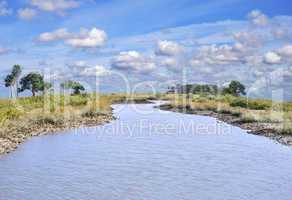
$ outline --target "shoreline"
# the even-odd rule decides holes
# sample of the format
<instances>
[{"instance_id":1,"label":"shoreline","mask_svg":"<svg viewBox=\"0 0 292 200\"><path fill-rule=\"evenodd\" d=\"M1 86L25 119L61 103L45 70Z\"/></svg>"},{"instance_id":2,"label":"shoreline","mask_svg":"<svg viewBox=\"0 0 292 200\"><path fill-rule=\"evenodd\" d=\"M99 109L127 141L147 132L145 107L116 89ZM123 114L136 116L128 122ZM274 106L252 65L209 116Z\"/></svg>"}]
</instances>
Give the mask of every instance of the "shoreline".
<instances>
[{"instance_id":1,"label":"shoreline","mask_svg":"<svg viewBox=\"0 0 292 200\"><path fill-rule=\"evenodd\" d=\"M113 115L112 108L111 111L106 113L102 113L85 116L78 116L80 117L66 119L63 123L57 123L54 121L49 121L44 123L43 121L47 121L47 119L40 119L43 120L41 124L39 124L39 121L28 120L26 125L20 126L14 126L18 121L11 122L11 127L5 129L0 132L0 156L3 155L8 154L15 150L22 144L29 139L33 137L51 134L58 134L61 132L71 130L77 128L87 127L91 127L103 125L112 121L116 119ZM147 99L133 99L126 101L123 99L112 100L111 105L118 104L132 104L130 103L139 104L152 103L149 98ZM3 137L1 137L2 133Z\"/></svg>"},{"instance_id":2,"label":"shoreline","mask_svg":"<svg viewBox=\"0 0 292 200\"><path fill-rule=\"evenodd\" d=\"M247 133L250 134L262 136L272 139L279 143L287 146L292 147L292 136L288 135L279 134L275 129L271 127L271 123L249 122L251 123L240 122L237 117L234 116L230 114L218 113L217 113L213 111L204 110L206 111L197 110L193 109L188 106L178 106L174 107L173 105L169 104L165 104L158 106L159 109L167 111L177 112L187 114L192 114L206 116L212 117L216 119L234 126L239 127L245 130L247 130Z\"/></svg>"},{"instance_id":3,"label":"shoreline","mask_svg":"<svg viewBox=\"0 0 292 200\"><path fill-rule=\"evenodd\" d=\"M85 117L72 119L69 119L62 124L52 124L48 123L40 125L34 122L32 122L25 127L19 127L12 129L8 129L5 133L9 132L9 136L5 138L0 137L0 158L2 154L3 155L8 154L15 150L22 144L29 139L33 137L52 134L58 134L61 132L71 130L75 128L90 127L103 125L110 122L115 119L112 112L108 114L101 114L97 116L91 117Z\"/></svg>"}]
</instances>

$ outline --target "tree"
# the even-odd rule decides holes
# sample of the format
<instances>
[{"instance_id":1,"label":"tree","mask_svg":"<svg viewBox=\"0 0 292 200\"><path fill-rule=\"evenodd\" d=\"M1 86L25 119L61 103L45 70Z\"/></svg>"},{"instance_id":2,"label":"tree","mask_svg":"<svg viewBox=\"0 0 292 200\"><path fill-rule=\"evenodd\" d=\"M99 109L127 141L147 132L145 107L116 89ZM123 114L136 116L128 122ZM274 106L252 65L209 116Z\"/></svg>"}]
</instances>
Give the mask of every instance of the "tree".
<instances>
[{"instance_id":1,"label":"tree","mask_svg":"<svg viewBox=\"0 0 292 200\"><path fill-rule=\"evenodd\" d=\"M72 93L76 95L82 93L80 92L85 90L84 86L79 83L80 82L75 82L75 83L72 88L74 92Z\"/></svg>"},{"instance_id":2,"label":"tree","mask_svg":"<svg viewBox=\"0 0 292 200\"><path fill-rule=\"evenodd\" d=\"M73 90L73 94L76 95L80 94L82 90L83 92L85 89L83 85L78 82L72 81L70 80L61 84L61 87L65 89L71 89Z\"/></svg>"},{"instance_id":3,"label":"tree","mask_svg":"<svg viewBox=\"0 0 292 200\"><path fill-rule=\"evenodd\" d=\"M229 94L235 96L246 95L245 88L245 86L238 81L231 81L231 82L227 88L223 88L222 93L223 94Z\"/></svg>"},{"instance_id":4,"label":"tree","mask_svg":"<svg viewBox=\"0 0 292 200\"><path fill-rule=\"evenodd\" d=\"M16 92L16 96L18 96L17 87L18 89L18 80L21 74L22 70L21 71L21 66L19 65L14 65L11 73L6 76L5 81L5 87L10 87L10 95L12 99L13 97L13 96Z\"/></svg>"},{"instance_id":5,"label":"tree","mask_svg":"<svg viewBox=\"0 0 292 200\"><path fill-rule=\"evenodd\" d=\"M48 84L44 82L43 76L38 73L32 73L34 72L30 73L21 79L20 82L21 87L17 90L20 92L22 92L26 90L30 90L31 91L33 96L35 96L36 93L40 91L44 91L45 87L45 84Z\"/></svg>"}]
</instances>

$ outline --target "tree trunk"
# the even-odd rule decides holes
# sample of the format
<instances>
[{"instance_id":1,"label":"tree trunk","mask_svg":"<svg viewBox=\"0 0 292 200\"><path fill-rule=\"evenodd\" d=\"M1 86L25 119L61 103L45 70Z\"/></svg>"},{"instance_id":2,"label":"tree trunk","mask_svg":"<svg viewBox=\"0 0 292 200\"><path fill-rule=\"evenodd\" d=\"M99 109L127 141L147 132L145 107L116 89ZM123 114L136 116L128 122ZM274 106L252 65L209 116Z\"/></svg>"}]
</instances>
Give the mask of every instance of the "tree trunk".
<instances>
[{"instance_id":1,"label":"tree trunk","mask_svg":"<svg viewBox=\"0 0 292 200\"><path fill-rule=\"evenodd\" d=\"M33 89L32 92L33 98L35 95L35 91Z\"/></svg>"},{"instance_id":2,"label":"tree trunk","mask_svg":"<svg viewBox=\"0 0 292 200\"><path fill-rule=\"evenodd\" d=\"M12 85L11 89L12 91L11 95L12 93L12 99L15 100L16 98L15 99L16 95L15 85Z\"/></svg>"},{"instance_id":3,"label":"tree trunk","mask_svg":"<svg viewBox=\"0 0 292 200\"><path fill-rule=\"evenodd\" d=\"M18 82L16 82L16 98L18 98Z\"/></svg>"},{"instance_id":4,"label":"tree trunk","mask_svg":"<svg viewBox=\"0 0 292 200\"><path fill-rule=\"evenodd\" d=\"M13 90L12 86L9 87L10 91L10 97L12 100L13 97L13 93L12 95L13 91L11 90Z\"/></svg>"}]
</instances>

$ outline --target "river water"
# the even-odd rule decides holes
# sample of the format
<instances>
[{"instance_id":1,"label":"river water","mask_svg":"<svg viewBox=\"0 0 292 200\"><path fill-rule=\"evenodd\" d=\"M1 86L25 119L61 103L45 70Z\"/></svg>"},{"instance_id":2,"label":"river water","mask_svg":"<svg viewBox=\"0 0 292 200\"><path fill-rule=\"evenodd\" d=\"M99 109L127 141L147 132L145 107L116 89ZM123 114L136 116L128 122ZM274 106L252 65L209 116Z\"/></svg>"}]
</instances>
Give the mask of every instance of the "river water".
<instances>
[{"instance_id":1,"label":"river water","mask_svg":"<svg viewBox=\"0 0 292 200\"><path fill-rule=\"evenodd\" d=\"M190 200L249 200L253 199L262 200L292 200L292 149L279 144L267 138L247 134L244 130L217 121L213 118L158 110L150 104L130 105L114 105L114 112L118 119L101 127L83 128L69 131L62 134L50 135L32 138L15 151L10 154L0 157L0 200L119 200L123 199L130 200L175 200L179 199Z\"/></svg>"}]
</instances>

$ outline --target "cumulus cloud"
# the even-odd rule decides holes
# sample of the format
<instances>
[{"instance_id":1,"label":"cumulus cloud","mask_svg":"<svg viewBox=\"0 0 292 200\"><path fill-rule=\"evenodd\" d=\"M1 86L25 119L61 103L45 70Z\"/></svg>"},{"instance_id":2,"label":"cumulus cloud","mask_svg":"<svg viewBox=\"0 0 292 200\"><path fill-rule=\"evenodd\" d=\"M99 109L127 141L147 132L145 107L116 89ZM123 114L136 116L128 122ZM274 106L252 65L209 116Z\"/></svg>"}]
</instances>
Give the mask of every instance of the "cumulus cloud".
<instances>
[{"instance_id":1,"label":"cumulus cloud","mask_svg":"<svg viewBox=\"0 0 292 200\"><path fill-rule=\"evenodd\" d=\"M37 11L35 9L29 8L22 8L24 9L19 9L18 11L18 15L20 19L27 20L31 20L33 18L37 15Z\"/></svg>"},{"instance_id":2,"label":"cumulus cloud","mask_svg":"<svg viewBox=\"0 0 292 200\"><path fill-rule=\"evenodd\" d=\"M156 67L156 65L152 58L142 56L139 52L135 51L128 51L126 52L120 52L112 61L112 65L113 69L128 71L139 72L149 72L155 69Z\"/></svg>"},{"instance_id":3,"label":"cumulus cloud","mask_svg":"<svg viewBox=\"0 0 292 200\"><path fill-rule=\"evenodd\" d=\"M43 33L38 37L38 41L43 42L51 42L59 40L68 39L70 36L71 38L71 33L68 32L67 29L63 28L59 29L55 30L57 31Z\"/></svg>"},{"instance_id":4,"label":"cumulus cloud","mask_svg":"<svg viewBox=\"0 0 292 200\"><path fill-rule=\"evenodd\" d=\"M8 8L8 6L7 1L3 0L0 0L0 16L6 16L11 15L13 11L11 10L13 9Z\"/></svg>"},{"instance_id":5,"label":"cumulus cloud","mask_svg":"<svg viewBox=\"0 0 292 200\"><path fill-rule=\"evenodd\" d=\"M100 30L96 28L92 28L91 30L83 29L78 33L77 34L73 33L70 33L67 29L63 28L57 30L56 31L43 33L38 37L38 41L43 42L51 42L60 40L64 40L64 43L69 46L76 48L96 48L104 46L107 40L107 34L102 30Z\"/></svg>"},{"instance_id":6,"label":"cumulus cloud","mask_svg":"<svg viewBox=\"0 0 292 200\"><path fill-rule=\"evenodd\" d=\"M173 56L179 54L181 51L182 53L183 47L181 46L177 43L172 41L168 41L164 40L165 41L159 41L157 45L156 54L156 55L167 56Z\"/></svg>"},{"instance_id":7,"label":"cumulus cloud","mask_svg":"<svg viewBox=\"0 0 292 200\"><path fill-rule=\"evenodd\" d=\"M95 48L99 47L104 46L107 40L107 34L102 30L96 29L98 28L94 28L90 30L84 29L82 29L79 35L76 35L67 39L65 42L65 44L69 45L76 48Z\"/></svg>"},{"instance_id":8,"label":"cumulus cloud","mask_svg":"<svg viewBox=\"0 0 292 200\"><path fill-rule=\"evenodd\" d=\"M282 58L282 62L286 64L292 64L292 45L288 44L286 45L285 45L281 48L276 51L281 57Z\"/></svg>"},{"instance_id":9,"label":"cumulus cloud","mask_svg":"<svg viewBox=\"0 0 292 200\"><path fill-rule=\"evenodd\" d=\"M70 9L74 8L79 7L79 3L77 1L73 0L30 0L29 3L30 5L35 7L39 9L40 10L50 12L56 12L60 14L63 14L64 11Z\"/></svg>"},{"instance_id":10,"label":"cumulus cloud","mask_svg":"<svg viewBox=\"0 0 292 200\"><path fill-rule=\"evenodd\" d=\"M238 32L233 35L235 40L240 44L242 45L242 47L244 46L248 48L260 47L262 44L262 38L255 33L248 31L242 31Z\"/></svg>"},{"instance_id":11,"label":"cumulus cloud","mask_svg":"<svg viewBox=\"0 0 292 200\"><path fill-rule=\"evenodd\" d=\"M198 65L202 64L207 65L223 65L243 62L241 55L233 46L229 45L209 45L205 46L199 47L191 61L191 65L195 66Z\"/></svg>"},{"instance_id":12,"label":"cumulus cloud","mask_svg":"<svg viewBox=\"0 0 292 200\"><path fill-rule=\"evenodd\" d=\"M73 63L67 65L71 72L79 76L90 77L94 77L110 75L111 73L112 72L104 67L105 66L99 65L91 65L84 61L77 61Z\"/></svg>"},{"instance_id":13,"label":"cumulus cloud","mask_svg":"<svg viewBox=\"0 0 292 200\"><path fill-rule=\"evenodd\" d=\"M80 75L89 77L93 77L102 76L109 75L110 73L110 71L105 68L105 67L101 65L97 65L92 67L87 67L82 70L80 74Z\"/></svg>"},{"instance_id":14,"label":"cumulus cloud","mask_svg":"<svg viewBox=\"0 0 292 200\"><path fill-rule=\"evenodd\" d=\"M269 22L269 21L268 17L259 10L255 10L251 11L248 15L248 18L252 24L260 26L264 26L268 24Z\"/></svg>"},{"instance_id":15,"label":"cumulus cloud","mask_svg":"<svg viewBox=\"0 0 292 200\"><path fill-rule=\"evenodd\" d=\"M291 92L290 92L292 88L292 68L286 67L285 68L281 67L274 70L272 70L265 75L267 76L262 76L253 83L252 84L249 89L249 93L255 96L260 96L264 95L266 97L270 96L271 97L275 98L275 95L273 97L272 93L275 92L274 94L278 93L279 89L282 90L280 94L276 98L278 100L291 100Z\"/></svg>"},{"instance_id":16,"label":"cumulus cloud","mask_svg":"<svg viewBox=\"0 0 292 200\"><path fill-rule=\"evenodd\" d=\"M281 58L277 53L270 51L271 52L267 52L264 57L264 62L267 64L280 64L281 62Z\"/></svg>"}]
</instances>

